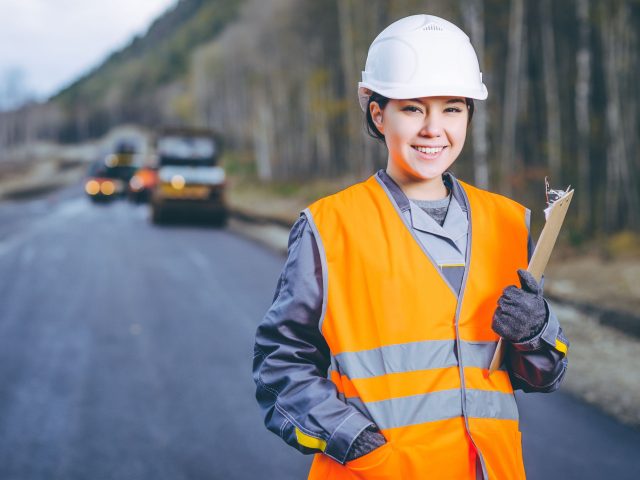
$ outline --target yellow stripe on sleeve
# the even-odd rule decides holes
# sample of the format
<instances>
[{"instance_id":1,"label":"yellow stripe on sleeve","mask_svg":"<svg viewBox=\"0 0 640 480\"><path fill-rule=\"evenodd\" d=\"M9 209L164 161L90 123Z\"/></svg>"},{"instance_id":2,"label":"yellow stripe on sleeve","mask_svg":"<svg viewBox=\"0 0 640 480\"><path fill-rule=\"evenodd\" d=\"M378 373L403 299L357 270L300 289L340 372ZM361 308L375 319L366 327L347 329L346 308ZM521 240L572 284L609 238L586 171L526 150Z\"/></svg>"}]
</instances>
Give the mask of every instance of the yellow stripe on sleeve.
<instances>
[{"instance_id":1,"label":"yellow stripe on sleeve","mask_svg":"<svg viewBox=\"0 0 640 480\"><path fill-rule=\"evenodd\" d=\"M317 449L324 452L326 445L326 441L306 434L297 427L295 427L296 438L298 443L303 446L308 448Z\"/></svg>"},{"instance_id":2,"label":"yellow stripe on sleeve","mask_svg":"<svg viewBox=\"0 0 640 480\"><path fill-rule=\"evenodd\" d=\"M557 338L556 339L555 346L556 350L560 351L562 353L566 356L568 351L568 346L563 342Z\"/></svg>"}]
</instances>

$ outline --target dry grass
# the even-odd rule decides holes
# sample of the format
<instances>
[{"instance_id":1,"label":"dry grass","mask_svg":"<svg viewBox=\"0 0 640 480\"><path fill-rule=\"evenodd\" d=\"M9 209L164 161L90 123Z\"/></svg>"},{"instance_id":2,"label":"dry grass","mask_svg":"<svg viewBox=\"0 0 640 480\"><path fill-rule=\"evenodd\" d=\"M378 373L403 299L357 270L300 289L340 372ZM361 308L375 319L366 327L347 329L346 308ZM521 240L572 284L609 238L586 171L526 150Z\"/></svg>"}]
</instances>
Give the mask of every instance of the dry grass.
<instances>
[{"instance_id":1,"label":"dry grass","mask_svg":"<svg viewBox=\"0 0 640 480\"><path fill-rule=\"evenodd\" d=\"M270 218L276 218L292 225L298 217L300 212L315 200L339 191L355 183L358 179L350 178L344 178L337 180L315 180L297 183L293 182L285 183L262 184L255 181L243 180L236 178L232 178L228 196L229 203L233 208Z\"/></svg>"},{"instance_id":2,"label":"dry grass","mask_svg":"<svg viewBox=\"0 0 640 480\"><path fill-rule=\"evenodd\" d=\"M552 260L546 272L545 290L560 298L568 298L574 301L592 304L604 308L626 312L637 315L640 310L640 258L633 256L605 259L593 253L559 260Z\"/></svg>"}]
</instances>

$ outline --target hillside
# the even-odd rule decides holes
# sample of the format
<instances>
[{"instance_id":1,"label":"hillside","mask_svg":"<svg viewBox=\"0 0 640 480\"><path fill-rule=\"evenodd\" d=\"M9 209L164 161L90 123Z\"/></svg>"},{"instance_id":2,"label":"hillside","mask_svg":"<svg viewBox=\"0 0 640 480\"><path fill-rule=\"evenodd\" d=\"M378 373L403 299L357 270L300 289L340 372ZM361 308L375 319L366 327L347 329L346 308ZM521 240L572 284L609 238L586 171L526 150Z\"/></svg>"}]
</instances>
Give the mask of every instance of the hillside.
<instances>
[{"instance_id":1,"label":"hillside","mask_svg":"<svg viewBox=\"0 0 640 480\"><path fill-rule=\"evenodd\" d=\"M70 142L101 135L113 125L126 122L153 125L159 117L166 117L167 102L175 102L184 88L184 83L193 49L217 36L236 16L243 2L236 0L180 0L175 6L157 19L145 35L134 38L128 46L114 53L101 65L53 97L49 103L56 107L63 120L59 128L59 141Z\"/></svg>"}]
</instances>

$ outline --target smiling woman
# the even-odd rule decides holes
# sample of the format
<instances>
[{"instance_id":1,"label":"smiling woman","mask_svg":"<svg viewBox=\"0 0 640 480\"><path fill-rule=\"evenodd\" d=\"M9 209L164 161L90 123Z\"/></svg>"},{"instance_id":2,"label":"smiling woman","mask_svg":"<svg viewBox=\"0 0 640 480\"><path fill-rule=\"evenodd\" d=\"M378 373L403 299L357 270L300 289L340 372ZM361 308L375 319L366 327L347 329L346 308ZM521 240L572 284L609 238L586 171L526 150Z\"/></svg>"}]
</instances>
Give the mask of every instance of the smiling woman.
<instances>
[{"instance_id":1,"label":"smiling woman","mask_svg":"<svg viewBox=\"0 0 640 480\"><path fill-rule=\"evenodd\" d=\"M566 340L536 281L526 270L529 249L528 210L512 200L475 188L457 179L448 170L462 152L475 101L488 97L475 53L465 33L447 21L427 14L404 18L387 27L372 43L358 91L370 134L384 142L388 150L387 167L365 181L307 207L291 231L287 260L271 307L258 328L254 353L254 374L258 399L268 428L303 453L316 453L308 479L364 480L434 478L464 480L525 478L514 389L547 392L557 389L566 372ZM511 343L506 363L489 377L490 362L500 336Z\"/></svg>"}]
</instances>

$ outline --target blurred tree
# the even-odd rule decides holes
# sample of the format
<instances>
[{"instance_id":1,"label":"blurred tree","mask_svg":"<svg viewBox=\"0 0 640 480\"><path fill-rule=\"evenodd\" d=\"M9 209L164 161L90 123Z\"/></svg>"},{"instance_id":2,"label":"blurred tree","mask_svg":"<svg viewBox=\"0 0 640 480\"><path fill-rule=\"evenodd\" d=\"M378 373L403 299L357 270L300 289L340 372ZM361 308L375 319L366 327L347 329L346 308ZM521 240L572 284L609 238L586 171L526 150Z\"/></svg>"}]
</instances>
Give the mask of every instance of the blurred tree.
<instances>
[{"instance_id":1,"label":"blurred tree","mask_svg":"<svg viewBox=\"0 0 640 480\"><path fill-rule=\"evenodd\" d=\"M546 118L546 151L551 179L557 185L563 185L561 163L562 147L561 142L562 134L560 112L561 105L556 63L556 49L554 36L552 4L550 0L540 0L538 4L540 9L541 29L542 36L544 71L544 83Z\"/></svg>"},{"instance_id":2,"label":"blurred tree","mask_svg":"<svg viewBox=\"0 0 640 480\"><path fill-rule=\"evenodd\" d=\"M576 157L578 177L577 186L577 199L578 225L583 230L588 230L592 228L591 216L592 206L591 181L591 164L589 143L591 139L590 130L590 115L591 67L590 10L590 0L576 0L576 15L578 22L578 47L576 53L575 114L577 131L576 136Z\"/></svg>"},{"instance_id":3,"label":"blurred tree","mask_svg":"<svg viewBox=\"0 0 640 480\"><path fill-rule=\"evenodd\" d=\"M426 13L442 16L465 28L477 51L489 93L487 102L477 102L468 145L453 170L463 179L472 178L479 187L492 186L537 210L540 205L541 178L549 174L554 185L577 184L577 225L586 235L640 227L638 130L640 111L638 103L640 0L567 0L561 4L550 0L428 0L244 0L181 0L174 8L156 20L146 35L134 38L129 46L113 54L105 63L44 104L31 104L16 111L0 112L0 150L37 137L71 142L98 136L119 123L133 122L152 127L165 124L205 125L222 132L226 146L245 162L243 169L263 181L307 180L312 177L334 178L346 175L362 178L385 164L387 152L381 143L366 137L363 114L358 107L356 88L370 43L386 25L409 14Z\"/></svg>"},{"instance_id":4,"label":"blurred tree","mask_svg":"<svg viewBox=\"0 0 640 480\"><path fill-rule=\"evenodd\" d=\"M633 100L627 95L632 92L627 88L631 64L628 51L633 34L629 22L630 14L627 3L616 1L605 6L601 5L601 31L604 59L604 70L607 95L606 119L608 138L605 201L605 224L608 231L613 231L622 227L638 228L638 185L633 159L637 152L630 150L634 140L628 137L628 130L625 124L628 102ZM633 124L637 115L635 112L630 120ZM638 135L636 130L632 136ZM637 76L633 81L637 82Z\"/></svg>"},{"instance_id":5,"label":"blurred tree","mask_svg":"<svg viewBox=\"0 0 640 480\"><path fill-rule=\"evenodd\" d=\"M507 195L512 196L512 177L517 170L516 154L516 129L518 117L519 95L519 88L521 84L521 68L524 7L523 0L511 0L511 7L509 23L507 69L504 81L505 85L505 91L503 105L501 151L501 190Z\"/></svg>"},{"instance_id":6,"label":"blurred tree","mask_svg":"<svg viewBox=\"0 0 640 480\"><path fill-rule=\"evenodd\" d=\"M489 149L487 133L488 129L488 119L487 110L484 102L475 102L475 111L473 119L473 126L471 130L473 145L474 181L477 187L485 189L489 189L489 167L487 158ZM460 7L466 29L470 34L471 40L477 54L481 69L482 70L485 63L485 55L484 0L460 0ZM487 82L486 75L484 81Z\"/></svg>"}]
</instances>

